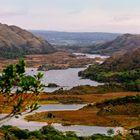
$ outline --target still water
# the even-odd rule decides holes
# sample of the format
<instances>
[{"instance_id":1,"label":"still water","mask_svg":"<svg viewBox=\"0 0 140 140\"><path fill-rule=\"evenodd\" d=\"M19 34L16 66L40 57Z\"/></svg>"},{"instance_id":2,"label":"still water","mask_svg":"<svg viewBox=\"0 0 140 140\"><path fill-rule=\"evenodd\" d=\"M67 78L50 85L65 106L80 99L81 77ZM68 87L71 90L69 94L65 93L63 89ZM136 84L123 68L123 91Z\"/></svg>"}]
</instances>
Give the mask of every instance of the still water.
<instances>
[{"instance_id":1,"label":"still water","mask_svg":"<svg viewBox=\"0 0 140 140\"><path fill-rule=\"evenodd\" d=\"M100 127L94 126L78 125L64 126L61 124L55 123L51 125L53 126L57 129L63 132L70 131L74 131L77 135L82 136L87 136L98 133L103 134L107 134L107 130L109 129L113 129L116 133L119 129L119 131L123 131L125 130L121 127ZM14 118L4 123L4 125L11 125L16 126L22 129L28 129L32 131L33 130L37 130L44 126L49 125L45 122L35 122L31 121L29 122L24 119L25 116L23 116L19 118L18 119ZM79 105L77 104L71 105L55 104L50 104L46 105L43 105L36 111L34 113L46 111L55 111L72 110L77 110L85 106L84 103L82 106L81 104Z\"/></svg>"},{"instance_id":2,"label":"still water","mask_svg":"<svg viewBox=\"0 0 140 140\"><path fill-rule=\"evenodd\" d=\"M61 87L66 90L71 89L73 87L81 85L88 85L95 86L102 85L102 83L101 83L87 79L83 79L80 77L78 77L78 72L81 71L85 70L86 66L85 68L72 68L60 70L55 70L43 71L39 71L41 72L45 75L44 76L42 80L42 83L47 86L49 82L50 83L54 83L60 86L59 88L47 88L45 87L44 91L47 92L52 92L59 89ZM81 55L82 55L88 58L95 58L99 57L104 59L108 58L108 56L104 56L93 54L77 53L73 53L78 56ZM37 69L33 68L28 68L26 71L27 74L29 75L33 75L38 73Z\"/></svg>"},{"instance_id":3,"label":"still water","mask_svg":"<svg viewBox=\"0 0 140 140\"><path fill-rule=\"evenodd\" d=\"M61 87L63 87L63 89L71 89L73 87L81 85L86 85L97 86L102 84L103 83L98 83L98 82L87 79L81 79L81 77L78 77L78 72L83 70L86 68L68 68L70 69L58 70L41 71L40 72L44 74L44 76L42 80L42 83L47 86L49 82L50 83L54 83L60 86L59 88L46 88L45 86L44 91L47 92L51 92L56 90L60 88ZM33 68L27 68L26 73L29 75L34 75L38 73L37 69Z\"/></svg>"},{"instance_id":4,"label":"still water","mask_svg":"<svg viewBox=\"0 0 140 140\"><path fill-rule=\"evenodd\" d=\"M111 57L109 56L103 56L99 54L95 54L81 53L73 53L74 55L81 56L89 58L93 58L93 59L98 57L99 58L105 59Z\"/></svg>"}]
</instances>

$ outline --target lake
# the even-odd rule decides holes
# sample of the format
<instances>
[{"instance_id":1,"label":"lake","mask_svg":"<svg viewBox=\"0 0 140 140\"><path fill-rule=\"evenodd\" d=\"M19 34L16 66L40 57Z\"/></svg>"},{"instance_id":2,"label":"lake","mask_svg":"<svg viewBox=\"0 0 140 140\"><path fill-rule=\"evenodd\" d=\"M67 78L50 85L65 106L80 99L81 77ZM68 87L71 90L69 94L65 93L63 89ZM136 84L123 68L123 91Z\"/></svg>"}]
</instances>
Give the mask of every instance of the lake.
<instances>
[{"instance_id":1,"label":"lake","mask_svg":"<svg viewBox=\"0 0 140 140\"><path fill-rule=\"evenodd\" d=\"M87 85L96 86L104 84L102 83L101 83L87 79L82 79L82 78L78 76L78 72L81 71L85 70L86 66L85 68L73 68L57 70L41 71L37 71L37 69L35 68L28 68L26 69L26 73L29 75L34 75L38 73L39 72L43 73L44 75L43 80L42 78L42 83L47 86L49 82L50 83L54 83L60 86L60 87L56 88L49 88L45 87L44 90L46 92L52 92L59 89L61 87L64 89L65 90L71 89L73 87L81 85ZM78 55L84 55L89 58L94 58L98 57L103 58L108 58L108 56L104 56L92 54L76 53L73 54Z\"/></svg>"},{"instance_id":2,"label":"lake","mask_svg":"<svg viewBox=\"0 0 140 140\"><path fill-rule=\"evenodd\" d=\"M81 53L73 53L74 55L87 57L88 58L94 58L92 59L96 58L100 58L105 59L111 57L109 56L103 56L99 54L95 54Z\"/></svg>"},{"instance_id":3,"label":"lake","mask_svg":"<svg viewBox=\"0 0 140 140\"><path fill-rule=\"evenodd\" d=\"M44 75L42 82L43 84L48 85L48 83L54 83L60 86L59 88L45 88L44 91L47 92L51 92L56 90L62 87L65 89L70 89L73 87L81 85L87 85L96 86L104 84L102 83L98 83L98 82L87 79L82 79L79 77L78 76L78 72L83 70L86 68L68 68L70 69L58 70L53 70L45 71L41 71ZM117 130L123 131L123 128L119 127L100 127L94 126L78 125L64 126L60 124L54 123L56 124L52 124L55 128L59 130L64 132L67 131L72 131L76 132L77 135L82 136L88 136L97 133L103 134L107 134L107 130L110 129L114 129L115 132L117 132ZM30 121L32 122L28 122L23 118L26 116L21 116L19 119L13 118L5 123L3 124L6 125L11 125L16 126L22 129L36 130L39 129L43 126L47 125L47 123L43 122L36 122ZM77 110L85 106L84 104L82 105L74 104L76 105L70 104L72 105L54 104L50 104L48 105L43 105L36 111L34 113L38 112L49 111L54 111L73 110ZM34 75L38 73L37 69L33 68L28 68L27 67L26 72L28 75ZM93 58L99 57L104 58L108 58L105 56L96 55L86 54L79 54L79 53L75 55L85 55L86 57Z\"/></svg>"},{"instance_id":4,"label":"lake","mask_svg":"<svg viewBox=\"0 0 140 140\"><path fill-rule=\"evenodd\" d=\"M60 86L60 87L56 88L46 88L45 86L44 91L47 92L52 92L60 88L61 87L66 90L71 89L73 87L81 85L88 85L95 86L102 85L102 83L101 83L87 79L81 79L81 77L78 77L78 72L83 70L86 68L72 68L61 70L57 70L41 71L37 71L37 69L33 68L27 68L26 71L27 74L30 75L34 75L38 73L39 72L43 73L44 75L42 81L43 84L48 85L48 83L54 83Z\"/></svg>"},{"instance_id":5,"label":"lake","mask_svg":"<svg viewBox=\"0 0 140 140\"><path fill-rule=\"evenodd\" d=\"M46 125L48 124L44 122L35 122L31 121L29 122L24 119L24 117L27 115L24 115L18 118L13 118L5 122L4 125L11 125L16 126L22 129L28 129L32 131L33 130L37 130L41 128ZM84 104L67 105L59 104L49 104L45 105L41 105L41 107L37 110L32 113L28 114L29 115L39 112L50 111L55 111L70 110L77 110L85 106ZM3 125L1 124L0 124L1 127Z\"/></svg>"},{"instance_id":6,"label":"lake","mask_svg":"<svg viewBox=\"0 0 140 140\"><path fill-rule=\"evenodd\" d=\"M90 136L90 135L98 133L103 134L107 134L107 132L109 129L113 129L117 134L118 129L121 133L122 132L125 130L121 127L100 127L94 126L78 125L64 126L61 124L55 123L51 125L53 126L57 129L63 132L69 131L73 131L79 136ZM28 129L32 131L35 130L37 130L44 126L49 125L45 122L35 122L31 121L29 122L25 120L24 119L25 116L20 116L22 117L18 118L19 119L13 118L4 123L4 125L11 125L16 126L22 129ZM79 104L68 105L58 104L49 104L47 105L43 105L37 110L33 113L30 114L33 114L38 112L49 111L55 111L72 110L77 110L85 106L83 103L83 105Z\"/></svg>"}]
</instances>

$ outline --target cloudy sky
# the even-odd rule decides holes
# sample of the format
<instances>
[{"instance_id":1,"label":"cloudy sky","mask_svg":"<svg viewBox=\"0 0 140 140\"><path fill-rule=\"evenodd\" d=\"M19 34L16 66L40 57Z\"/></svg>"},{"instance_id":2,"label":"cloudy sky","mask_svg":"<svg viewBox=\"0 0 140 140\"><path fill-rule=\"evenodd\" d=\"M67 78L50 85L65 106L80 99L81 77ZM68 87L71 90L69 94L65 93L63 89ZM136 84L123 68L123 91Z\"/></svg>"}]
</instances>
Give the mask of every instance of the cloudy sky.
<instances>
[{"instance_id":1,"label":"cloudy sky","mask_svg":"<svg viewBox=\"0 0 140 140\"><path fill-rule=\"evenodd\" d=\"M0 0L0 23L12 24L16 25L26 29L58 30L59 31L84 31L91 32L89 31L98 32L120 32L127 33L125 32L134 33L140 33L140 0Z\"/></svg>"}]
</instances>

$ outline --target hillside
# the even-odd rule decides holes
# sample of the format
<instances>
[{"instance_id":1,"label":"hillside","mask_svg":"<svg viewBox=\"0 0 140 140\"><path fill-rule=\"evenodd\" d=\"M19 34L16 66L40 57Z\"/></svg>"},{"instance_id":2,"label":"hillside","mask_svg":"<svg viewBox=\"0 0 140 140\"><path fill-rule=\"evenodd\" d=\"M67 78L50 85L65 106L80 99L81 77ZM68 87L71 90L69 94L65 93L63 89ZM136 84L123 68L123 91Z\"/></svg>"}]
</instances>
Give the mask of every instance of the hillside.
<instances>
[{"instance_id":1,"label":"hillside","mask_svg":"<svg viewBox=\"0 0 140 140\"><path fill-rule=\"evenodd\" d=\"M125 115L138 116L140 113L140 96L138 95L134 96L131 96L121 97L114 99L106 100L100 103L98 103L97 102L96 107L101 109L100 110L97 114L100 115Z\"/></svg>"},{"instance_id":2,"label":"hillside","mask_svg":"<svg viewBox=\"0 0 140 140\"><path fill-rule=\"evenodd\" d=\"M26 54L42 54L49 53L54 51L54 49L47 41L35 36L31 33L18 27L14 26L9 26L5 24L0 24L0 56L10 58L18 57L22 56Z\"/></svg>"},{"instance_id":3,"label":"hillside","mask_svg":"<svg viewBox=\"0 0 140 140\"><path fill-rule=\"evenodd\" d=\"M123 35L122 35L118 37L112 41L107 42L99 45L98 43L98 45L94 45L89 47L89 51L93 53L97 53L109 55L113 53L116 53L117 52L122 54L126 52L131 52L133 49L140 48L140 35L125 34Z\"/></svg>"},{"instance_id":4,"label":"hillside","mask_svg":"<svg viewBox=\"0 0 140 140\"><path fill-rule=\"evenodd\" d=\"M35 31L30 31L35 35L41 37L47 40L52 44L58 49L67 51L76 52L93 53L97 54L95 53L106 55L111 55L114 53L124 54L124 53L132 51L133 49L140 48L140 35L132 34L125 34L123 35L115 33L109 33L87 32L66 32L48 31L37 31L33 30Z\"/></svg>"},{"instance_id":5,"label":"hillside","mask_svg":"<svg viewBox=\"0 0 140 140\"><path fill-rule=\"evenodd\" d=\"M104 67L103 69L111 71L121 71L130 70L139 69L140 67L140 48L136 49L132 50L134 51L129 51L126 53L121 55L115 54L113 55L105 61L102 65L102 67Z\"/></svg>"},{"instance_id":6,"label":"hillside","mask_svg":"<svg viewBox=\"0 0 140 140\"><path fill-rule=\"evenodd\" d=\"M140 48L139 48L129 52L128 52L123 55L114 55L106 60L105 62L101 64L93 65L89 66L85 71L79 72L79 76L81 76L84 78L89 78L93 80L96 80L101 82L118 83L120 84L128 90L140 91L140 54Z\"/></svg>"},{"instance_id":7,"label":"hillside","mask_svg":"<svg viewBox=\"0 0 140 140\"><path fill-rule=\"evenodd\" d=\"M99 71L107 71L118 72L130 70L139 69L140 67L140 48L137 49L134 49L134 50L130 52L130 51L126 53L122 54L115 54L110 57L111 58L105 59L107 60L103 63L97 66L100 67L101 70Z\"/></svg>"}]
</instances>

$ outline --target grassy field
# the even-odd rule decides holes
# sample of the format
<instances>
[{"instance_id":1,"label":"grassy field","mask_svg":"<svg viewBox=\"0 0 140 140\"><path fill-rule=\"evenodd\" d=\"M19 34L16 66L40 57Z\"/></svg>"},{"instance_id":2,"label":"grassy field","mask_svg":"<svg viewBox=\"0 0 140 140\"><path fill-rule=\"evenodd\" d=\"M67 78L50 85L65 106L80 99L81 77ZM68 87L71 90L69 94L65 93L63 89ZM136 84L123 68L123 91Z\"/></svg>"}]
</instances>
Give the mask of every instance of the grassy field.
<instances>
[{"instance_id":1,"label":"grassy field","mask_svg":"<svg viewBox=\"0 0 140 140\"><path fill-rule=\"evenodd\" d=\"M139 115L140 113L136 110L139 110L140 106L140 104L132 104L116 106L115 107L111 106L108 106L104 109L108 108L107 109L111 110L111 114L110 112L109 114L97 107L89 104L92 103L102 102L106 100L119 98L121 97L139 95L140 93L140 92L110 92L112 93L94 94L77 94L79 95L73 94L68 94L64 95L56 94L47 94L43 93L40 95L39 104L57 104L61 103L66 104L81 104L86 103L90 105L82 109L75 111L62 111L44 112L35 114L31 116L27 116L26 119L29 121L40 121L52 123L54 122L61 123L66 125L75 124L85 125L106 126L122 126L126 128L131 128L140 125L140 120ZM10 103L8 108L7 106L5 109L1 110L1 113L6 113L10 111ZM0 104L2 105L4 102L4 98L1 96ZM137 111L137 113L134 112ZM127 114L124 113L128 112L127 113ZM12 101L11 104L13 103Z\"/></svg>"},{"instance_id":2,"label":"grassy field","mask_svg":"<svg viewBox=\"0 0 140 140\"><path fill-rule=\"evenodd\" d=\"M42 93L39 98L38 101L39 104L57 104L61 103L66 104L77 104L94 103L103 101L109 99L114 99L119 97L123 97L127 96L136 95L140 94L140 92L111 92L113 93L97 94L78 94L80 95L72 94L65 94L67 95L62 94L62 95L57 94L53 94L49 93L51 94ZM1 105L5 105L4 98L5 100L4 96L0 95L0 100L1 98L0 103ZM31 100L30 96L33 96L27 94L28 97L29 96L29 99L26 101ZM15 101L16 100L12 101L11 102L12 105ZM23 96L26 96L26 93L25 95ZM14 96L13 98L15 98Z\"/></svg>"},{"instance_id":3,"label":"grassy field","mask_svg":"<svg viewBox=\"0 0 140 140\"><path fill-rule=\"evenodd\" d=\"M36 68L38 68L43 65L49 65L50 67L50 69L61 69L74 68L85 67L85 65L92 64L93 64L99 59L94 59L83 57L79 58L75 55L71 54L73 53L61 52L57 52L53 53L44 55L28 55L24 56L24 59L27 65L27 67ZM1 70L7 66L7 65L12 64L16 64L18 61L18 59L11 59L1 58L0 56L0 70Z\"/></svg>"},{"instance_id":4,"label":"grassy field","mask_svg":"<svg viewBox=\"0 0 140 140\"><path fill-rule=\"evenodd\" d=\"M76 111L57 111L47 112L37 113L33 115L25 117L29 121L40 121L52 123L61 123L65 125L69 125L73 124L84 125L103 126L121 126L127 128L131 128L140 125L140 119L139 115L140 103L134 104L136 103L128 103L128 104L112 106L105 106L105 108L99 108L94 105L90 105L90 104L88 106ZM44 95L43 94L41 98L48 100L46 99L53 99L48 102L52 101L62 103L64 103L63 99L64 101L65 99L65 103L69 103L69 101L74 97L76 101L76 98L81 100L81 103L92 103L102 102L106 100L119 98L121 97L138 95L140 93L132 92L121 92L117 93L99 94L77 95L47 95L49 96ZM104 110L110 110L110 113L109 113ZM74 102L72 103L76 103L78 102ZM47 103L47 100L46 102L43 103Z\"/></svg>"},{"instance_id":5,"label":"grassy field","mask_svg":"<svg viewBox=\"0 0 140 140\"><path fill-rule=\"evenodd\" d=\"M140 119L138 116L124 115L97 115L97 114L99 110L95 107L93 107L89 109L82 109L75 111L59 111L47 112L37 113L33 115L25 117L29 121L37 121L53 123L61 123L65 125L69 125L73 124L84 125L103 126L121 126L127 128L127 129L130 128L140 125ZM49 118L48 116L50 116L47 114L52 114L53 118Z\"/></svg>"},{"instance_id":6,"label":"grassy field","mask_svg":"<svg viewBox=\"0 0 140 140\"><path fill-rule=\"evenodd\" d=\"M112 99L120 97L123 97L131 95L135 95L140 94L140 92L111 92L113 93L99 94L92 94L78 95L74 94L70 95L69 94L65 95L46 94L42 94L40 97L39 103L42 104L56 103L71 104L71 103L74 104L79 103L77 104L89 103L93 103L103 101L107 99Z\"/></svg>"}]
</instances>

